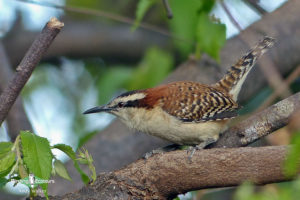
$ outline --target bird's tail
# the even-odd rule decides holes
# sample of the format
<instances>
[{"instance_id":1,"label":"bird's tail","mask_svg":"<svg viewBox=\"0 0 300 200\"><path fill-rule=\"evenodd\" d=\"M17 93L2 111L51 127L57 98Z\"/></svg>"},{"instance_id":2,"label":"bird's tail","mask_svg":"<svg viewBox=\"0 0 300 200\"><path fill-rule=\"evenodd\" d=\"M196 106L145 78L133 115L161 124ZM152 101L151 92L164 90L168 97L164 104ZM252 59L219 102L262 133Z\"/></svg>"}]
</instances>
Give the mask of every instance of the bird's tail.
<instances>
[{"instance_id":1,"label":"bird's tail","mask_svg":"<svg viewBox=\"0 0 300 200\"><path fill-rule=\"evenodd\" d=\"M266 36L262 41L261 41L252 49L245 55L241 58L240 58L238 62L230 68L221 80L214 85L216 87L226 91L230 94L231 94L233 99L236 101L241 88L248 74L252 68L255 64L258 58L265 53L268 49L272 47L275 41L275 39Z\"/></svg>"}]
</instances>

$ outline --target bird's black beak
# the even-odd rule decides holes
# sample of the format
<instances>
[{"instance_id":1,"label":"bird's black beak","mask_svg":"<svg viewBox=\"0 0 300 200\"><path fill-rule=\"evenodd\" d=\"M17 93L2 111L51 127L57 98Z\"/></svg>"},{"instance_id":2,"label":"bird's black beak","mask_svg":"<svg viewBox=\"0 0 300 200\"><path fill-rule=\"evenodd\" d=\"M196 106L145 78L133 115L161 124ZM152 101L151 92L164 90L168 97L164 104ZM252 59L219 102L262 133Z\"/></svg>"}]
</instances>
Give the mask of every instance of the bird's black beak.
<instances>
[{"instance_id":1,"label":"bird's black beak","mask_svg":"<svg viewBox=\"0 0 300 200\"><path fill-rule=\"evenodd\" d=\"M98 107L100 106L96 107L86 110L83 114L100 113L98 112L108 112L112 110L111 108L104 106L102 106Z\"/></svg>"}]
</instances>

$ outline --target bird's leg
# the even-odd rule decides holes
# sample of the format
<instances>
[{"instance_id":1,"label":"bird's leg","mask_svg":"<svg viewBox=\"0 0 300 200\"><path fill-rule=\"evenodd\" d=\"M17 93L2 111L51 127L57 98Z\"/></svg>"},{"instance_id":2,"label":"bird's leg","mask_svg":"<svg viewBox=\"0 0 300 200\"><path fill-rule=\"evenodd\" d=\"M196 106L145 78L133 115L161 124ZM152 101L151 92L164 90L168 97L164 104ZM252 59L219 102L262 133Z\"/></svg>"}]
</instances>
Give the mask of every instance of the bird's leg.
<instances>
[{"instance_id":1,"label":"bird's leg","mask_svg":"<svg viewBox=\"0 0 300 200\"><path fill-rule=\"evenodd\" d=\"M187 154L189 154L189 158L188 156L189 161L191 161L194 154L196 150L200 150L205 148L206 146L215 142L216 142L216 139L212 138L209 138L205 141L204 141L201 143L197 145L193 146L189 146L187 150Z\"/></svg>"},{"instance_id":2,"label":"bird's leg","mask_svg":"<svg viewBox=\"0 0 300 200\"><path fill-rule=\"evenodd\" d=\"M168 152L176 150L181 149L181 145L176 144L172 144L170 145L156 149L155 149L150 152L145 153L143 156L144 159L148 159L150 157L155 154L159 154L161 153Z\"/></svg>"}]
</instances>

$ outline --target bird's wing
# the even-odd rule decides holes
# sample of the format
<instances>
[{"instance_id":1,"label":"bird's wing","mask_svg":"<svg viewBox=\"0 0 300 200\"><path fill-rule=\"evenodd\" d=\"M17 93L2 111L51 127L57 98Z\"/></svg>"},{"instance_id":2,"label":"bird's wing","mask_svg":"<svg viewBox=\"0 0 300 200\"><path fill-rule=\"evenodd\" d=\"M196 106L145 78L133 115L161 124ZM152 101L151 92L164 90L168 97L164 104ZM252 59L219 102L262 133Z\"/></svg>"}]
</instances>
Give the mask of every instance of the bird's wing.
<instances>
[{"instance_id":1,"label":"bird's wing","mask_svg":"<svg viewBox=\"0 0 300 200\"><path fill-rule=\"evenodd\" d=\"M169 84L165 90L169 95L165 95L162 99L163 103L163 110L175 117L185 122L197 122L212 121L223 120L235 117L239 108L238 104L228 95L226 95L222 92L213 87L208 86L193 82L177 82Z\"/></svg>"}]
</instances>

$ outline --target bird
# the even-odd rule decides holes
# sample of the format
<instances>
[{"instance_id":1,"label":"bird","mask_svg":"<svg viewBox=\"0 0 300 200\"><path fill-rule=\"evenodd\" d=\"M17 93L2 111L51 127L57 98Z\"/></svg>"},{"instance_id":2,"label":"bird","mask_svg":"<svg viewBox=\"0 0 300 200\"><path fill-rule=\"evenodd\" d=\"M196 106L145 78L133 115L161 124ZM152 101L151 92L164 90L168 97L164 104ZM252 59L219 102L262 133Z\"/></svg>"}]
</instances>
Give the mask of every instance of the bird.
<instances>
[{"instance_id":1,"label":"bird","mask_svg":"<svg viewBox=\"0 0 300 200\"><path fill-rule=\"evenodd\" d=\"M228 124L230 120L238 115L238 111L241 107L237 102L238 96L241 90L243 83L259 57L272 47L275 41L272 37L265 36L258 44L247 53L239 59L237 63L230 67L226 73L217 83L210 85L189 81L183 81L173 82L155 87L146 89L130 91L124 93L114 98L106 105L94 107L85 111L83 114L87 114L103 112L109 113L114 115L130 128L168 141L178 145L192 146L190 159L195 151L195 150L202 149L208 145L218 140L220 134L228 128Z\"/></svg>"}]
</instances>

